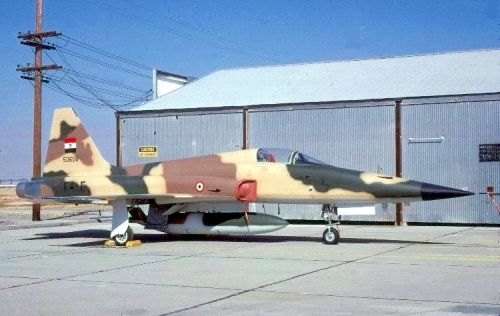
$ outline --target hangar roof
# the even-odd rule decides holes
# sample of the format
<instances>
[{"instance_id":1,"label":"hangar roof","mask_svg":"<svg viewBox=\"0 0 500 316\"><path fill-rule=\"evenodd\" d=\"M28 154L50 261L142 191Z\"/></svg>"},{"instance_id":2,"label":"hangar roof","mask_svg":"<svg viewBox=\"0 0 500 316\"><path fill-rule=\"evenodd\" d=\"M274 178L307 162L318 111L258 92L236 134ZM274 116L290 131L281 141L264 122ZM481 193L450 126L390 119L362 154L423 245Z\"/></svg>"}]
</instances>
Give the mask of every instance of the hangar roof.
<instances>
[{"instance_id":1,"label":"hangar roof","mask_svg":"<svg viewBox=\"0 0 500 316\"><path fill-rule=\"evenodd\" d=\"M242 107L256 105L267 105L389 99L498 93L500 89L500 49L470 51L371 59L324 62L218 70L166 95L130 110L130 112L156 110L231 107Z\"/></svg>"}]
</instances>

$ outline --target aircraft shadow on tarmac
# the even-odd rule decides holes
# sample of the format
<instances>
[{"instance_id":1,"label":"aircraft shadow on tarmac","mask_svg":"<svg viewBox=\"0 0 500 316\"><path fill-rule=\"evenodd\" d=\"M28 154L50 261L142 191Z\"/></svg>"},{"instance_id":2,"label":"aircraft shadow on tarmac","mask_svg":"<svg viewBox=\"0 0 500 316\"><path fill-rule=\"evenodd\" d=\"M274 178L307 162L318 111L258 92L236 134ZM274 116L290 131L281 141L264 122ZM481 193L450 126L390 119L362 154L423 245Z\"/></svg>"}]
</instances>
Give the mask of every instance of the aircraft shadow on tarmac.
<instances>
[{"instance_id":1,"label":"aircraft shadow on tarmac","mask_svg":"<svg viewBox=\"0 0 500 316\"><path fill-rule=\"evenodd\" d=\"M225 242L239 242L262 243L293 242L293 241L310 242L321 242L321 236L296 236L264 235L233 236L223 235L178 235L156 234L140 234L135 234L134 239L141 240L144 244L151 243L165 242L186 241ZM35 237L23 239L26 240L46 240L82 238L97 239L103 239L66 245L64 246L77 247L102 246L105 240L109 239L109 230L100 230L92 229L90 230L84 230L61 233L39 233ZM447 244L440 242L400 240L379 238L341 238L340 243L345 244L416 244L434 245Z\"/></svg>"}]
</instances>

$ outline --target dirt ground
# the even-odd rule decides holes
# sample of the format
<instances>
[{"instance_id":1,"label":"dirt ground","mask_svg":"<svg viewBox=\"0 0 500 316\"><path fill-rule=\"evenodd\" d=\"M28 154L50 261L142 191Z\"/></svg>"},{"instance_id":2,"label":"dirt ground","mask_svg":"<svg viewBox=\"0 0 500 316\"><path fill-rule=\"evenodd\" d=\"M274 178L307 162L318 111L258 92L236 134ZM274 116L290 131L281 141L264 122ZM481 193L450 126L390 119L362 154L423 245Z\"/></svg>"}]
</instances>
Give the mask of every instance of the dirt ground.
<instances>
[{"instance_id":1,"label":"dirt ground","mask_svg":"<svg viewBox=\"0 0 500 316\"><path fill-rule=\"evenodd\" d=\"M32 209L31 203L25 200L18 198L15 191L15 187L10 187L6 188L0 188L0 209L4 210L5 209ZM68 206L60 203L52 203L48 204L44 204L52 208L66 208Z\"/></svg>"},{"instance_id":2,"label":"dirt ground","mask_svg":"<svg viewBox=\"0 0 500 316\"><path fill-rule=\"evenodd\" d=\"M18 224L32 221L32 204L25 200L18 198L15 192L15 188L9 188L0 188L0 226ZM85 204L79 205L63 203L49 203L42 205L40 214L41 220L68 219L86 219L104 212L111 212L111 207L107 205L103 205Z\"/></svg>"}]
</instances>

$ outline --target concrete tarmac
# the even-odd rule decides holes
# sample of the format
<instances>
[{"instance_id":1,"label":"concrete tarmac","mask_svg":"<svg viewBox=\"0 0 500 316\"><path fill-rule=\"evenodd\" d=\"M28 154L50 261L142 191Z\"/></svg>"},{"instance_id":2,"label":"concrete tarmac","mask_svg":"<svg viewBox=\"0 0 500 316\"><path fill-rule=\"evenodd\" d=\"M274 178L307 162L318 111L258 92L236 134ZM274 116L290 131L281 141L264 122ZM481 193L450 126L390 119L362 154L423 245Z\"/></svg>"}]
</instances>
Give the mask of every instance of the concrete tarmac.
<instances>
[{"instance_id":1,"label":"concrete tarmac","mask_svg":"<svg viewBox=\"0 0 500 316\"><path fill-rule=\"evenodd\" d=\"M341 244L334 246L321 244L321 237L324 227L319 225L291 225L282 230L265 235L244 237L200 236L174 237L133 226L137 239L143 240L142 246L131 248L104 248L103 244L109 235L110 223L51 223L44 222L27 228L9 227L0 228L0 315L326 315L500 315L500 228L468 227L429 227L341 226Z\"/></svg>"}]
</instances>

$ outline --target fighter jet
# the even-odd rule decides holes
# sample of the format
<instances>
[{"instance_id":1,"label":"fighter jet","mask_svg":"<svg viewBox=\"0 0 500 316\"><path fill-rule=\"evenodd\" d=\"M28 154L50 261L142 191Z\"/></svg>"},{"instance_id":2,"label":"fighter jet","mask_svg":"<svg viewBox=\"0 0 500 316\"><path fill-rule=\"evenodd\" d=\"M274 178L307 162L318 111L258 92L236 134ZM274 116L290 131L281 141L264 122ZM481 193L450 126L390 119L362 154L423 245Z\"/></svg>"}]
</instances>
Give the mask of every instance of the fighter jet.
<instances>
[{"instance_id":1,"label":"fighter jet","mask_svg":"<svg viewBox=\"0 0 500 316\"><path fill-rule=\"evenodd\" d=\"M389 176L341 168L326 164L297 151L259 148L122 167L111 165L102 156L72 107L55 110L44 169L42 177L18 184L16 188L17 195L37 203L56 201L67 203L108 203L113 206L111 236L119 246L134 238L129 222L139 223L148 228L174 234L230 234L243 235L269 232L285 227L288 223L281 218L265 214L248 212L248 203L312 204L327 205L389 203L433 200L471 195L471 192ZM322 236L325 244L337 244L340 238L336 218L328 208L321 215L328 224ZM149 204L149 212L145 213L138 205Z\"/></svg>"}]
</instances>

